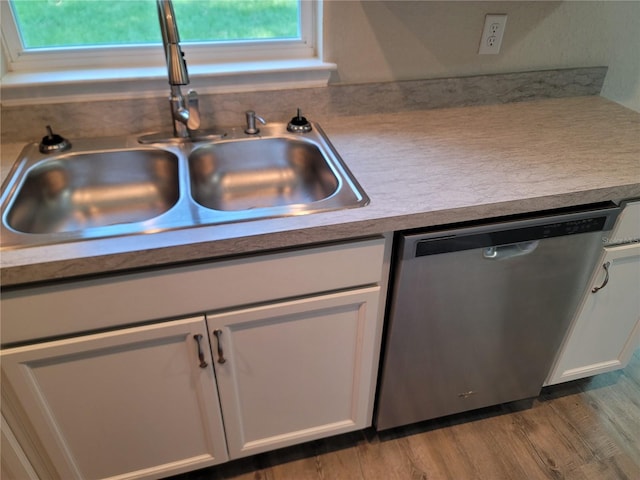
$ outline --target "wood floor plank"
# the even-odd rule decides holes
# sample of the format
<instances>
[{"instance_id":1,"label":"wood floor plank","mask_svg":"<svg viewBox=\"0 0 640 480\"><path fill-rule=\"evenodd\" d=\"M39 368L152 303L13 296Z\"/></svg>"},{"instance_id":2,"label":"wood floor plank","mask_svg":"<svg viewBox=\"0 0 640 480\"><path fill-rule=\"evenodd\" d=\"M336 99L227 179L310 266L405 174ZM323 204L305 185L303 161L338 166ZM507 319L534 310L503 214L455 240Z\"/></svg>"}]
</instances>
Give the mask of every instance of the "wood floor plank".
<instances>
[{"instance_id":1,"label":"wood floor plank","mask_svg":"<svg viewBox=\"0 0 640 480\"><path fill-rule=\"evenodd\" d=\"M544 394L549 395L546 399L550 407L557 412L558 416L564 419L570 425L575 437L583 442L587 448L591 451L593 456L597 456L601 458L607 458L620 453L620 445L609 435L605 432L602 419L598 413L586 399L584 393L574 393L567 395L555 396L554 391ZM580 391L580 384L575 386L574 390Z\"/></svg>"},{"instance_id":2,"label":"wood floor plank","mask_svg":"<svg viewBox=\"0 0 640 480\"><path fill-rule=\"evenodd\" d=\"M422 478L416 472L415 468L410 458L407 457L406 451L403 447L402 442L397 439L385 441L381 441L379 437L375 436L365 444L360 445L358 452L362 474L362 478L366 480L371 479L376 480L380 479L399 480L417 478Z\"/></svg>"},{"instance_id":3,"label":"wood floor plank","mask_svg":"<svg viewBox=\"0 0 640 480\"><path fill-rule=\"evenodd\" d=\"M475 468L465 453L465 447L456 441L455 427L451 426L444 428L436 428L422 433L400 438L394 441L403 443L416 471L421 472L423 478L434 479L459 478Z\"/></svg>"},{"instance_id":4,"label":"wood floor plank","mask_svg":"<svg viewBox=\"0 0 640 480\"><path fill-rule=\"evenodd\" d=\"M640 458L640 408L640 388L624 374L619 374L615 386L607 385L599 387L600 379L594 378L590 388L585 391L585 396L591 407L599 416L599 421L610 437L616 440L630 455Z\"/></svg>"},{"instance_id":5,"label":"wood floor plank","mask_svg":"<svg viewBox=\"0 0 640 480\"><path fill-rule=\"evenodd\" d=\"M318 453L316 458L318 478L329 480L365 480L362 473L358 450L360 444L365 442L362 432L357 432L354 434L346 435L336 439L328 439L318 442Z\"/></svg>"},{"instance_id":6,"label":"wood floor plank","mask_svg":"<svg viewBox=\"0 0 640 480\"><path fill-rule=\"evenodd\" d=\"M547 478L546 469L536 456L531 454L532 449L528 438L522 434L517 421L517 412L506 412L500 418L500 423L487 425L485 430L492 447L492 454L502 459L507 469L499 478L521 478L531 480L543 480Z\"/></svg>"},{"instance_id":7,"label":"wood floor plank","mask_svg":"<svg viewBox=\"0 0 640 480\"><path fill-rule=\"evenodd\" d=\"M572 468L572 463L579 455L575 448L561 435L543 407L539 407L535 410L512 414L515 435L523 446L521 452L529 459L528 476L534 471L543 477L552 478L562 478L563 473L566 468Z\"/></svg>"},{"instance_id":8,"label":"wood floor plank","mask_svg":"<svg viewBox=\"0 0 640 480\"><path fill-rule=\"evenodd\" d=\"M473 466L473 477L481 480L486 479L505 478L512 474L514 468L519 469L518 466L507 462L508 458L491 443L491 436L486 434L492 429L499 430L507 427L504 417L499 418L486 418L478 421L461 423L453 428L454 438L464 452L468 462Z\"/></svg>"},{"instance_id":9,"label":"wood floor plank","mask_svg":"<svg viewBox=\"0 0 640 480\"><path fill-rule=\"evenodd\" d=\"M616 455L601 461L597 461L585 464L568 473L565 480L638 480L640 477L640 467L629 456L623 455Z\"/></svg>"}]
</instances>

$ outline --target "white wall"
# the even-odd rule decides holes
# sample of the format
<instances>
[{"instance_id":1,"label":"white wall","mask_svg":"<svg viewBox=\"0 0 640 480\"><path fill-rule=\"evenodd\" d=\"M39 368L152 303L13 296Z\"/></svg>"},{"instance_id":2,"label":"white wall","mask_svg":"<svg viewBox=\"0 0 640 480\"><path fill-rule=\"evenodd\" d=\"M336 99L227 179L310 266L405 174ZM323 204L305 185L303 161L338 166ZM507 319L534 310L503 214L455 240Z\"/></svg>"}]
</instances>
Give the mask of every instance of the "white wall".
<instances>
[{"instance_id":1,"label":"white wall","mask_svg":"<svg viewBox=\"0 0 640 480\"><path fill-rule=\"evenodd\" d=\"M539 70L570 67L605 66L609 69L602 92L604 96L640 112L640 0L616 1L525 1L497 2L363 0L324 0L324 59L338 63L338 69L332 78L332 83L360 83ZM477 50L484 19L486 13L508 13L508 19L500 55L478 55Z\"/></svg>"},{"instance_id":2,"label":"white wall","mask_svg":"<svg viewBox=\"0 0 640 480\"><path fill-rule=\"evenodd\" d=\"M609 70L603 89L603 95L640 112L640 1L544 1L482 2L382 1L325 0L324 21L325 59L339 64L333 83L357 83L430 78L591 66L608 66ZM508 19L501 52L497 55L477 55L477 49L486 13L507 13Z\"/></svg>"}]
</instances>

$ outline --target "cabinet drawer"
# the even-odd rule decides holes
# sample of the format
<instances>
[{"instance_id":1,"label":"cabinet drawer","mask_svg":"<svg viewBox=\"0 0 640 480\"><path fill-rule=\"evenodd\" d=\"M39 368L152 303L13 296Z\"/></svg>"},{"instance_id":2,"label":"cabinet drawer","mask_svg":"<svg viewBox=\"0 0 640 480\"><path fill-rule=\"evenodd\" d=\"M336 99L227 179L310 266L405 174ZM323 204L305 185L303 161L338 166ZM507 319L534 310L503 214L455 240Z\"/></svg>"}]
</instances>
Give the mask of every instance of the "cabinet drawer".
<instances>
[{"instance_id":1,"label":"cabinet drawer","mask_svg":"<svg viewBox=\"0 0 640 480\"><path fill-rule=\"evenodd\" d=\"M220 261L113 276L5 292L1 300L2 318L2 341L4 345L97 330L242 306L379 283L381 279L385 244L385 239L381 237L365 240Z\"/></svg>"}]
</instances>

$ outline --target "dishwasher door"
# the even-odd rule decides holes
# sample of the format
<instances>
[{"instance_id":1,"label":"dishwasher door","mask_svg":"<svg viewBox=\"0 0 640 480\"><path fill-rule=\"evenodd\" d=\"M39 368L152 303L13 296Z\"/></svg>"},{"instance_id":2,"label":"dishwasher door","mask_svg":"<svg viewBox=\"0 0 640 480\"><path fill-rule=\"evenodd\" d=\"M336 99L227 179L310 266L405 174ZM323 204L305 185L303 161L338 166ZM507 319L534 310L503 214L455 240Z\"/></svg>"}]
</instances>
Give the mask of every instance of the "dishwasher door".
<instances>
[{"instance_id":1,"label":"dishwasher door","mask_svg":"<svg viewBox=\"0 0 640 480\"><path fill-rule=\"evenodd\" d=\"M602 250L602 232L611 228L620 209L606 208L597 210L436 232L401 235L399 240L376 416L376 427L380 430L491 405L537 396Z\"/></svg>"}]
</instances>

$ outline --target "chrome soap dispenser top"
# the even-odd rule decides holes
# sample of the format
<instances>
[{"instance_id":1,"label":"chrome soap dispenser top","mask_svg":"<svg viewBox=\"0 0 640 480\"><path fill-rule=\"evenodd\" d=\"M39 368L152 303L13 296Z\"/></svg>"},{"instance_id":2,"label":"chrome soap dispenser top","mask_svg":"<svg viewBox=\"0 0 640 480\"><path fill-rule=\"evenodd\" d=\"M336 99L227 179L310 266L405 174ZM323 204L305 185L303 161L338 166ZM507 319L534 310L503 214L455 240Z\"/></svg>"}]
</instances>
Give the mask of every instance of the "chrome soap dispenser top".
<instances>
[{"instance_id":1,"label":"chrome soap dispenser top","mask_svg":"<svg viewBox=\"0 0 640 480\"><path fill-rule=\"evenodd\" d=\"M265 125L266 125L265 119L255 113L255 111L250 110L245 112L246 118L246 124L245 133L251 135L259 134L260 130L257 126L256 120Z\"/></svg>"}]
</instances>

